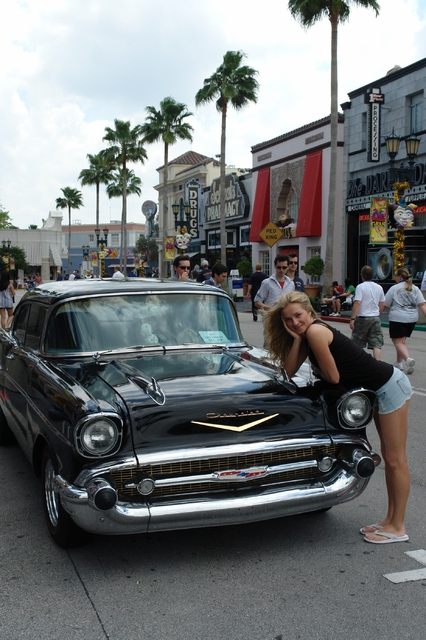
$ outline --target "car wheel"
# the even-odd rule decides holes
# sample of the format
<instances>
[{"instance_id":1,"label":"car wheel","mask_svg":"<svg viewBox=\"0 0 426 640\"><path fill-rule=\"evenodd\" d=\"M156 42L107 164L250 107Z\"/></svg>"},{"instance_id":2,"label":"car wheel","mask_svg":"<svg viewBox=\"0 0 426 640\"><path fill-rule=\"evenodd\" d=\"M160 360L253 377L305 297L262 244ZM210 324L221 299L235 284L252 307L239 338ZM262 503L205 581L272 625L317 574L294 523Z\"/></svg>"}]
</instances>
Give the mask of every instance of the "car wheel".
<instances>
[{"instance_id":1,"label":"car wheel","mask_svg":"<svg viewBox=\"0 0 426 640\"><path fill-rule=\"evenodd\" d=\"M53 457L48 447L46 447L43 453L42 464L42 491L43 509L48 529L51 536L58 545L63 548L79 546L86 543L90 538L90 534L86 532L76 525L68 513L66 512L61 503L60 498L55 486L54 478L57 473Z\"/></svg>"}]
</instances>

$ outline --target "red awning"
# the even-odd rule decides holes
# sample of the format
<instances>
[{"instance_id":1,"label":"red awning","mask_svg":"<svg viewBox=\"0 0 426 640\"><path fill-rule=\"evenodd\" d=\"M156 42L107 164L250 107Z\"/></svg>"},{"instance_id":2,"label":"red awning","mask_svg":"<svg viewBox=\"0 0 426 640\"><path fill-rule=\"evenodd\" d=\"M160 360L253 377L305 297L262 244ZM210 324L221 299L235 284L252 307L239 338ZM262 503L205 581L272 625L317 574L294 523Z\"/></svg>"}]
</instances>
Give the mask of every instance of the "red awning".
<instances>
[{"instance_id":1,"label":"red awning","mask_svg":"<svg viewBox=\"0 0 426 640\"><path fill-rule=\"evenodd\" d=\"M249 242L263 242L259 235L262 230L270 221L270 168L266 168L259 171L257 181L253 208L251 225L249 237Z\"/></svg>"},{"instance_id":2,"label":"red awning","mask_svg":"<svg viewBox=\"0 0 426 640\"><path fill-rule=\"evenodd\" d=\"M300 237L321 236L322 228L322 149L306 156L305 167L296 228L296 236Z\"/></svg>"}]
</instances>

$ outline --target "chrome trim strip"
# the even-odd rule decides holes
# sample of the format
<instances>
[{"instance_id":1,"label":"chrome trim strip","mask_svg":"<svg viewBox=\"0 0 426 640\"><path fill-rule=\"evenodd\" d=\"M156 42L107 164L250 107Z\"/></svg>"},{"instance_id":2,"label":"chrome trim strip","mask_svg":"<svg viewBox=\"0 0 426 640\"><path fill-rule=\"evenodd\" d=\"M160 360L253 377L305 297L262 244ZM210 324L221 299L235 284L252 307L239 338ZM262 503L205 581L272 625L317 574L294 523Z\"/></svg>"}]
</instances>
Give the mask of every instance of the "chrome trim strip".
<instances>
[{"instance_id":1,"label":"chrome trim strip","mask_svg":"<svg viewBox=\"0 0 426 640\"><path fill-rule=\"evenodd\" d=\"M83 470L75 480L75 485L82 487L93 477L107 473L119 471L125 471L137 467L183 462L191 460L202 460L252 454L259 454L296 449L319 448L323 446L332 446L336 444L345 444L365 447L369 452L370 446L367 440L355 435L340 435L336 436L316 438L278 440L238 444L223 446L196 448L168 451L159 451L151 453L137 455L137 460L133 457L127 457L98 465L90 469Z\"/></svg>"},{"instance_id":2,"label":"chrome trim strip","mask_svg":"<svg viewBox=\"0 0 426 640\"><path fill-rule=\"evenodd\" d=\"M119 503L108 511L98 511L83 498L86 492L56 479L59 489L62 505L80 527L90 532L100 534L122 534L184 529L254 522L322 509L353 499L365 489L369 480L356 478L342 468L325 483L318 482L312 485L291 486L286 488L267 487L254 494L241 496L216 498L186 499L168 503L150 504Z\"/></svg>"},{"instance_id":3,"label":"chrome trim strip","mask_svg":"<svg viewBox=\"0 0 426 640\"><path fill-rule=\"evenodd\" d=\"M254 478L228 478L218 477L218 472L213 472L209 474L186 476L168 479L163 479L155 480L154 483L155 487L180 486L178 485L197 483L209 483L216 482L220 484L224 482L234 482L239 483L251 480ZM319 466L317 460L310 460L301 462L278 465L273 467L267 467L265 473L261 476L262 478L281 473L305 469ZM245 469L241 469L238 471L249 471L250 467ZM125 485L127 489L137 485Z\"/></svg>"}]
</instances>

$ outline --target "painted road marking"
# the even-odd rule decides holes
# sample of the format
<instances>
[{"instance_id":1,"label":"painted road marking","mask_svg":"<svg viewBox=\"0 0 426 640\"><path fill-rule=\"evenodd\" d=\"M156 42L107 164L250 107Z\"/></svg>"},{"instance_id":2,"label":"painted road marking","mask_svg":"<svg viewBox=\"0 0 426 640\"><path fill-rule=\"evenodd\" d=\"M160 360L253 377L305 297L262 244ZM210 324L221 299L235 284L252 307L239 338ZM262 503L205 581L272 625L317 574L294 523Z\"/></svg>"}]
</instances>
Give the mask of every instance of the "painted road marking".
<instances>
[{"instance_id":1,"label":"painted road marking","mask_svg":"<svg viewBox=\"0 0 426 640\"><path fill-rule=\"evenodd\" d=\"M421 580L426 579L426 568L424 569L420 569L387 574L383 576L394 583L401 583L405 582ZM426 550L422 549L417 550L405 552L405 554L414 559L420 563L426 566Z\"/></svg>"}]
</instances>

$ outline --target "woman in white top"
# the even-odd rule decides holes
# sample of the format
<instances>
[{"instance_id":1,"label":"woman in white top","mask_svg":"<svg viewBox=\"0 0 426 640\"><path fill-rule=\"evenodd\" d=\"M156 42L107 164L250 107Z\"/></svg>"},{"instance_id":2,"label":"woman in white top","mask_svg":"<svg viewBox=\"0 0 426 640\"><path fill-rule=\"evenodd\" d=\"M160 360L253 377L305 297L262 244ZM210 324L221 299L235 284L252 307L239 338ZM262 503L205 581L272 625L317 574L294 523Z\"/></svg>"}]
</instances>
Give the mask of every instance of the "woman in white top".
<instances>
[{"instance_id":1,"label":"woman in white top","mask_svg":"<svg viewBox=\"0 0 426 640\"><path fill-rule=\"evenodd\" d=\"M4 329L10 325L13 314L13 308L15 292L14 288L10 281L10 277L8 271L3 271L0 276L0 307L1 327Z\"/></svg>"},{"instance_id":2,"label":"woman in white top","mask_svg":"<svg viewBox=\"0 0 426 640\"><path fill-rule=\"evenodd\" d=\"M394 364L395 367L409 374L414 372L415 359L409 357L409 352L406 343L406 338L411 336L413 330L418 319L418 308L420 308L426 317L426 303L419 288L414 285L407 269L402 266L395 271L395 279L397 284L392 286L388 291L385 298L385 309L389 307L389 335L396 349L397 360Z\"/></svg>"}]
</instances>

